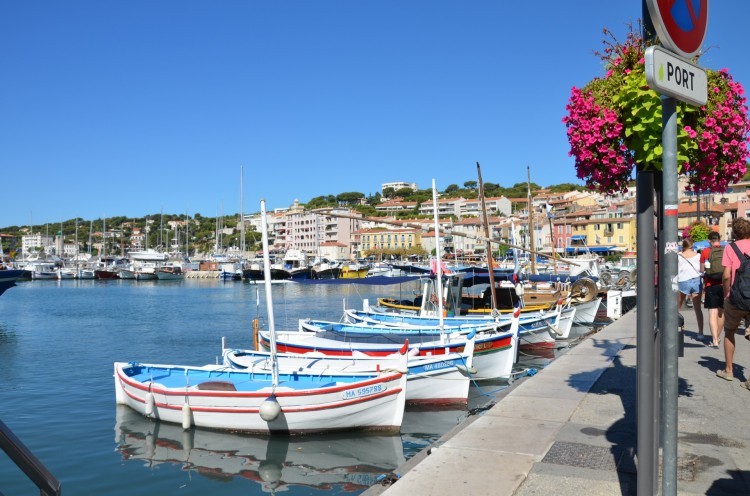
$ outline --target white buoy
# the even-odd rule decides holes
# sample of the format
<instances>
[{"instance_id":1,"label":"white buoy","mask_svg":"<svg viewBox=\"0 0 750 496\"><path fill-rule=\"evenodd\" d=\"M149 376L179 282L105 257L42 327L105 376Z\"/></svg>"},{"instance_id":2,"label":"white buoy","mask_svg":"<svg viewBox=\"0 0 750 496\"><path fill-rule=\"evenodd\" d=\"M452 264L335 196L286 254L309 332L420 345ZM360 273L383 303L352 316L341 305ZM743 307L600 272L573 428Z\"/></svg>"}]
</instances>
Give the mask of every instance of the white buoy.
<instances>
[{"instance_id":1,"label":"white buoy","mask_svg":"<svg viewBox=\"0 0 750 496\"><path fill-rule=\"evenodd\" d=\"M259 412L260 416L264 421L269 422L274 420L278 417L281 412L281 408L274 395L273 395L268 398L260 405Z\"/></svg>"},{"instance_id":2,"label":"white buoy","mask_svg":"<svg viewBox=\"0 0 750 496\"><path fill-rule=\"evenodd\" d=\"M155 409L155 399L153 393L149 392L148 392L145 399L145 415L151 417L149 416L153 416Z\"/></svg>"},{"instance_id":3,"label":"white buoy","mask_svg":"<svg viewBox=\"0 0 750 496\"><path fill-rule=\"evenodd\" d=\"M188 403L185 403L182 408L182 426L185 431L191 428L193 422L192 413L191 409Z\"/></svg>"}]
</instances>

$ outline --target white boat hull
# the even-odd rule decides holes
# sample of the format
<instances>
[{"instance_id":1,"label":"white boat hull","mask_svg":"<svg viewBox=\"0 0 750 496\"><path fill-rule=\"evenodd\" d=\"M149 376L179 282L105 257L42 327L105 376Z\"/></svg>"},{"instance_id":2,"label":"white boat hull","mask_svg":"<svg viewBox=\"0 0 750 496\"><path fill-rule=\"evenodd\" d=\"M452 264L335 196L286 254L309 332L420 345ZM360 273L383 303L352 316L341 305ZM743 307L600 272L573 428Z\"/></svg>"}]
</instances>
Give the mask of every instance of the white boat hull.
<instances>
[{"instance_id":1,"label":"white boat hull","mask_svg":"<svg viewBox=\"0 0 750 496\"><path fill-rule=\"evenodd\" d=\"M302 354L312 352L335 356L357 356L364 355L384 357L394 353L399 349L396 345L376 343L357 342L355 337L351 342L323 338L312 332L276 332L277 349L282 352ZM473 372L470 378L476 380L486 380L508 378L512 371L519 341L512 327L509 332L489 332L476 335L474 345ZM429 341L420 342L415 339L410 339L409 344L410 355L424 357L441 356L452 353L460 353L466 346L468 337L457 333L445 334L445 341L441 342L438 336L430 337ZM259 344L263 349L270 350L270 343L268 333L259 332Z\"/></svg>"},{"instance_id":2,"label":"white boat hull","mask_svg":"<svg viewBox=\"0 0 750 496\"><path fill-rule=\"evenodd\" d=\"M114 372L117 403L126 405L146 416L185 426L183 406L189 404L190 424L199 427L261 433L284 432L297 434L352 429L368 429L398 432L403 418L406 390L406 374L390 373L370 379L355 382L339 383L333 378L331 385L322 385L322 380L329 380L323 373L317 378L318 384L314 389L288 388L282 383L274 390L269 379L258 388L259 379L251 377L248 373L229 371L223 367L176 367L141 364L115 363ZM248 379L243 383L254 385L249 391L231 391L188 384L187 370L193 371L198 369L211 370L215 377L214 384L231 375L244 374ZM260 415L261 406L273 393L282 411L274 420L266 421ZM153 370L155 375L148 381L143 382L130 376L128 370L139 370L139 377ZM183 387L164 386L165 381L186 383ZM175 374L159 376L165 367L171 368ZM184 377L180 370L186 370Z\"/></svg>"},{"instance_id":3,"label":"white boat hull","mask_svg":"<svg viewBox=\"0 0 750 496\"><path fill-rule=\"evenodd\" d=\"M596 321L596 316L603 298L599 297L593 300L575 305L576 313L574 320L575 323L590 324Z\"/></svg>"},{"instance_id":4,"label":"white boat hull","mask_svg":"<svg viewBox=\"0 0 750 496\"><path fill-rule=\"evenodd\" d=\"M408 371L406 401L411 404L454 405L467 405L474 345L473 341L461 352L438 357L410 357L406 363ZM369 373L392 369L398 370L404 367L404 357L399 356L377 357L366 356L348 357L327 356L322 354L282 354L278 356L279 369L286 372L301 370L308 372ZM271 371L270 352L223 349L223 362L225 366L247 370Z\"/></svg>"}]
</instances>

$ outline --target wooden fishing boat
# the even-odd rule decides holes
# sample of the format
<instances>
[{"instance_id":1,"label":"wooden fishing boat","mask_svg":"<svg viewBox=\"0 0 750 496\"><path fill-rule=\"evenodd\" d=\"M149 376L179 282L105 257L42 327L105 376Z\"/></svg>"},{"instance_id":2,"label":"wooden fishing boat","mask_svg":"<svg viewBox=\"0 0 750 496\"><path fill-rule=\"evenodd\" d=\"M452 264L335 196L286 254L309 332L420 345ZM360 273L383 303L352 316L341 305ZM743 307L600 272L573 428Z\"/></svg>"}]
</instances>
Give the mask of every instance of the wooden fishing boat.
<instances>
[{"instance_id":1,"label":"wooden fishing boat","mask_svg":"<svg viewBox=\"0 0 750 496\"><path fill-rule=\"evenodd\" d=\"M328 356L354 357L363 356L386 357L398 351L404 338L400 336L375 335L368 337L360 335L348 335L331 332L322 333L293 331L276 333L276 345L279 352L300 354L316 353ZM472 379L483 380L509 377L516 357L518 338L512 328L505 332L489 332L475 335L473 368ZM454 333L441 336L430 335L418 336L412 335L409 339L409 357L443 357L462 352L467 345L467 335ZM258 334L261 349L269 350L270 345L270 334L261 330Z\"/></svg>"},{"instance_id":2,"label":"wooden fishing boat","mask_svg":"<svg viewBox=\"0 0 750 496\"><path fill-rule=\"evenodd\" d=\"M475 334L471 334L463 350L439 356L425 357L410 356L406 362L407 380L406 402L410 404L433 405L467 405L474 351L474 338ZM325 372L348 373L375 373L382 370L397 369L405 366L401 354L406 352L407 343L398 354L384 357L376 356L332 356L319 353L295 354L278 353L277 357L280 371L288 371L303 370L310 373ZM251 371L269 371L272 364L270 352L250 350L229 349L223 346L223 364L233 368Z\"/></svg>"},{"instance_id":3,"label":"wooden fishing boat","mask_svg":"<svg viewBox=\"0 0 750 496\"><path fill-rule=\"evenodd\" d=\"M179 424L188 430L191 426L261 433L283 432L296 434L361 428L397 432L402 421L406 390L406 374L396 371L377 374L332 374L278 373L278 382L274 381L273 374L235 370L220 366L199 367L116 362L114 366L116 401L148 417Z\"/></svg>"}]
</instances>

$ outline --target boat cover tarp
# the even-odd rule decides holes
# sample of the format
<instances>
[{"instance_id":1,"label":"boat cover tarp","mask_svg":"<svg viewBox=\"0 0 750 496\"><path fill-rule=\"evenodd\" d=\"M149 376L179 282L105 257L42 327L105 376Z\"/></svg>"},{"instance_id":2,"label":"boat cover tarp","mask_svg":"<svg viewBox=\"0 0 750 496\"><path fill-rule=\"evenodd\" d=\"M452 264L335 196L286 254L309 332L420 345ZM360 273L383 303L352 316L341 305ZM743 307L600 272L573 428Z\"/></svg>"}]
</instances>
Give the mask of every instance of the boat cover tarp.
<instances>
[{"instance_id":1,"label":"boat cover tarp","mask_svg":"<svg viewBox=\"0 0 750 496\"><path fill-rule=\"evenodd\" d=\"M382 276L367 276L369 277L357 278L323 279L310 279L294 281L300 284L311 284L334 285L354 284L375 285L381 286L386 285L401 284L419 280L424 278L419 276L402 276L398 277Z\"/></svg>"}]
</instances>

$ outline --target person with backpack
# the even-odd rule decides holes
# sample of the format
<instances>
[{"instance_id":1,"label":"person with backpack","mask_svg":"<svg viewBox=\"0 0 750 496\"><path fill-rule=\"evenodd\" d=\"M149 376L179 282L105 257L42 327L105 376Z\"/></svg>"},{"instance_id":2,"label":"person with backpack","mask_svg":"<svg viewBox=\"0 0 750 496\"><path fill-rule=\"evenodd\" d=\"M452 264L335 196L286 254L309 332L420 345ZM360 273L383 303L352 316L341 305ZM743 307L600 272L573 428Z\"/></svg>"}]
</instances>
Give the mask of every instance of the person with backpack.
<instances>
[{"instance_id":1,"label":"person with backpack","mask_svg":"<svg viewBox=\"0 0 750 496\"><path fill-rule=\"evenodd\" d=\"M705 344L718 349L719 345L719 337L724 326L724 291L722 281L724 267L722 264L724 248L721 245L719 232L711 232L708 236L710 246L701 251L701 266L703 267L704 281L704 308L708 309L709 321L709 327L712 338L710 342L706 340Z\"/></svg>"},{"instance_id":2,"label":"person with backpack","mask_svg":"<svg viewBox=\"0 0 750 496\"><path fill-rule=\"evenodd\" d=\"M732 233L735 241L725 246L722 262L724 269L722 280L724 292L724 334L725 368L717 371L717 377L730 381L734 380L733 367L733 361L735 346L735 333L741 321L750 315L750 251L750 220L739 216L732 222ZM740 383L741 387L750 390L747 380ZM744 337L749 338L747 329Z\"/></svg>"},{"instance_id":3,"label":"person with backpack","mask_svg":"<svg viewBox=\"0 0 750 496\"><path fill-rule=\"evenodd\" d=\"M688 299L693 302L693 307L696 317L699 335L703 335L703 314L701 304L701 283L702 275L700 263L700 255L693 248L693 239L689 237L683 240L682 245L682 251L679 255L678 260L678 269L677 278L679 291L678 296L678 309L681 309L684 302Z\"/></svg>"}]
</instances>

